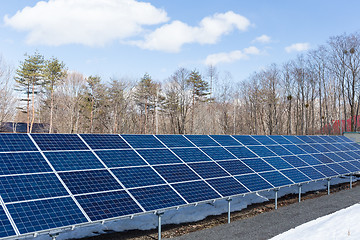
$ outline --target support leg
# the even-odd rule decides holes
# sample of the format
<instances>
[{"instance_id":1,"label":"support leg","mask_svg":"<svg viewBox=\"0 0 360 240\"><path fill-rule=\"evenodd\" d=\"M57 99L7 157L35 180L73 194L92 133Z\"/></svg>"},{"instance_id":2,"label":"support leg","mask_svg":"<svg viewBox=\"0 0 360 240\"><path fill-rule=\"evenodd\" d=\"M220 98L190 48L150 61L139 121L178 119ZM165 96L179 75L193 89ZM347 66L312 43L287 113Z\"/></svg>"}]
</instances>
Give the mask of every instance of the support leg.
<instances>
[{"instance_id":1,"label":"support leg","mask_svg":"<svg viewBox=\"0 0 360 240\"><path fill-rule=\"evenodd\" d=\"M53 239L51 240L56 240L56 239L59 234L60 233L52 233L48 235Z\"/></svg>"},{"instance_id":2,"label":"support leg","mask_svg":"<svg viewBox=\"0 0 360 240\"><path fill-rule=\"evenodd\" d=\"M352 189L353 177L354 176L350 175L350 189Z\"/></svg>"},{"instance_id":3,"label":"support leg","mask_svg":"<svg viewBox=\"0 0 360 240\"><path fill-rule=\"evenodd\" d=\"M275 190L275 210L278 209L278 205L277 207L278 203L278 193L279 189L275 189L274 192Z\"/></svg>"},{"instance_id":4,"label":"support leg","mask_svg":"<svg viewBox=\"0 0 360 240\"><path fill-rule=\"evenodd\" d=\"M300 184L298 185L299 193L299 197L298 202L301 202L301 197L302 185Z\"/></svg>"},{"instance_id":5,"label":"support leg","mask_svg":"<svg viewBox=\"0 0 360 240\"><path fill-rule=\"evenodd\" d=\"M165 212L157 212L156 214L158 217L158 240L161 240L161 218L164 213Z\"/></svg>"},{"instance_id":6,"label":"support leg","mask_svg":"<svg viewBox=\"0 0 360 240\"><path fill-rule=\"evenodd\" d=\"M330 179L327 180L327 185L328 195L330 195Z\"/></svg>"},{"instance_id":7,"label":"support leg","mask_svg":"<svg viewBox=\"0 0 360 240\"><path fill-rule=\"evenodd\" d=\"M231 221L231 203L232 199L227 199L228 205L228 223L232 222Z\"/></svg>"}]
</instances>

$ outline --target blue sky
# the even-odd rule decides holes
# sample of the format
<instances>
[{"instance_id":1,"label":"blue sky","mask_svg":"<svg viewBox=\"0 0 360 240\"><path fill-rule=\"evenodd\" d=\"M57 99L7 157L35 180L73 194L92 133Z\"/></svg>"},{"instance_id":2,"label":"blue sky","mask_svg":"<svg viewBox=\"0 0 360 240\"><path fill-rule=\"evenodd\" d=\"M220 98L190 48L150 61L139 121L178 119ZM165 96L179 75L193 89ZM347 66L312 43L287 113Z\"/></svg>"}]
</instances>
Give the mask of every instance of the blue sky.
<instances>
[{"instance_id":1,"label":"blue sky","mask_svg":"<svg viewBox=\"0 0 360 240\"><path fill-rule=\"evenodd\" d=\"M245 79L252 73L274 63L281 64L288 60L293 59L300 53L326 43L330 36L358 31L360 24L360 1L310 0L295 1L283 0L256 0L252 1L232 0L213 1L197 0L166 0L146 1L124 0L48 0L44 1L26 0L0 0L0 54L13 67L17 66L26 53L32 54L36 49L47 58L54 56L65 62L69 70L74 70L87 75L100 75L105 81L112 77L118 78L127 77L138 79L148 72L155 80L163 81L180 67L199 70L203 74L209 65L215 65L220 74L230 72L235 82Z\"/></svg>"}]
</instances>

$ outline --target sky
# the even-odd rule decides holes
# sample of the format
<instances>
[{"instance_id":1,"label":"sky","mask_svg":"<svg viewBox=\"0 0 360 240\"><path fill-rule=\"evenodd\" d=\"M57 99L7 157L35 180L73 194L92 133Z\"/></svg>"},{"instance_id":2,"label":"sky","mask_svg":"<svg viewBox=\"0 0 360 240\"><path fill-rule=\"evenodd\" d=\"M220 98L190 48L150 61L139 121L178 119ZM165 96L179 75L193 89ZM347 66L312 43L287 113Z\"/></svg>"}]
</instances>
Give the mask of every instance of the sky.
<instances>
[{"instance_id":1,"label":"sky","mask_svg":"<svg viewBox=\"0 0 360 240\"><path fill-rule=\"evenodd\" d=\"M24 54L33 54L36 50L46 58L55 57L64 62L69 70L81 72L86 76L98 74L105 82L112 78L126 78L139 79L147 72L155 81L164 81L178 69L182 67L192 70L196 69L205 76L209 66L215 66L220 76L231 76L234 82L242 81L256 71L260 71L273 63L280 65L327 42L329 37L359 31L360 25L360 1L352 0L341 1L335 0L305 0L299 1L277 0L273 1L263 0L246 1L242 0L224 0L220 1L208 0L153 0L149 1L127 0L45 0L41 1L31 0L0 0L0 56L15 69L24 58Z\"/></svg>"}]
</instances>

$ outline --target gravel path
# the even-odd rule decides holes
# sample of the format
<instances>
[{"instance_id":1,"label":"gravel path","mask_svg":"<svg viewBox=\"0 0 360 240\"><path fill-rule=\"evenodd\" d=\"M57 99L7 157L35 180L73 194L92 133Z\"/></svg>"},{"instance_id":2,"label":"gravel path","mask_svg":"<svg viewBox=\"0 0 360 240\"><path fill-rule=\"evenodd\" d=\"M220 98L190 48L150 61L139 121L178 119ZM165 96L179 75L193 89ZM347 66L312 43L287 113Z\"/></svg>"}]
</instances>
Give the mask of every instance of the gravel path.
<instances>
[{"instance_id":1,"label":"gravel path","mask_svg":"<svg viewBox=\"0 0 360 240\"><path fill-rule=\"evenodd\" d=\"M351 189L334 193L317 198L311 199L279 208L278 210L267 212L248 219L238 221L191 233L176 238L172 238L172 240L216 240L251 239L268 239L295 227L312 220L332 213L360 202L360 186Z\"/></svg>"}]
</instances>

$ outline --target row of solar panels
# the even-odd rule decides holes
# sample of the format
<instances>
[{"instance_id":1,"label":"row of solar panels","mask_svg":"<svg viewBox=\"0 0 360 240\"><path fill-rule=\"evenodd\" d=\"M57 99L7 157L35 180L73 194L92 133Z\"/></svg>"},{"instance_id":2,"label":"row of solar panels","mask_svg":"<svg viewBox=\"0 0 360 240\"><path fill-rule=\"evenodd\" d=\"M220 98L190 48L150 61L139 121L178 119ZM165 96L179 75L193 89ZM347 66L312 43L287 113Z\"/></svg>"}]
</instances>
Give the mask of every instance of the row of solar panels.
<instances>
[{"instance_id":1,"label":"row of solar panels","mask_svg":"<svg viewBox=\"0 0 360 240\"><path fill-rule=\"evenodd\" d=\"M66 226L136 214L173 207L290 185L352 173L360 171L360 146L345 137L339 136L245 136L149 135L38 134L0 134L0 201L3 208L0 211L0 237L4 237L41 231Z\"/></svg>"}]
</instances>

